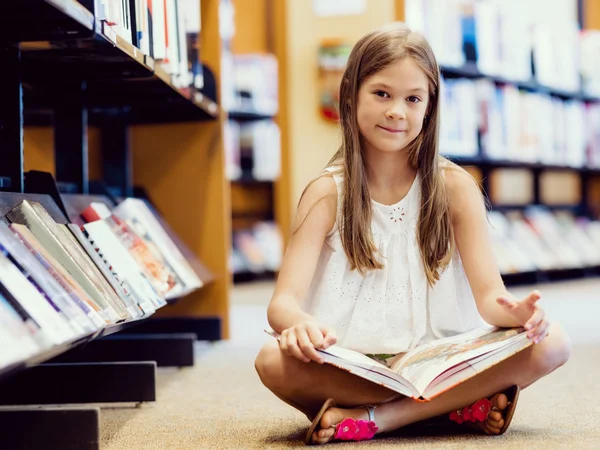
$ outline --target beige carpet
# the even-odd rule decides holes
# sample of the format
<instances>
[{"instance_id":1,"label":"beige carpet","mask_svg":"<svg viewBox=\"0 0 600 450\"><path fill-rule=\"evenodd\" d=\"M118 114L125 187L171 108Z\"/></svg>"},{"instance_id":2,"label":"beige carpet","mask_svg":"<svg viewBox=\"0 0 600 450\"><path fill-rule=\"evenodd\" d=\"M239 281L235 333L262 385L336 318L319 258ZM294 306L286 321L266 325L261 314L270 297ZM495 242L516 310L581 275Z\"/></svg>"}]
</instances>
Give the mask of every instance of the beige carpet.
<instances>
[{"instance_id":1,"label":"beige carpet","mask_svg":"<svg viewBox=\"0 0 600 450\"><path fill-rule=\"evenodd\" d=\"M264 307L247 305L236 307L232 322L232 341L199 346L197 365L189 369L159 369L158 398L156 403L143 405L139 408L102 410L102 449L111 450L142 449L146 450L223 449L273 449L303 446L302 437L308 424L306 418L276 398L262 386L253 368L253 359L265 338L262 333ZM571 284L550 286L543 291L547 294L547 309L563 322L574 339L574 352L568 364L523 392L513 423L506 435L497 437L463 435L426 437L399 435L379 438L365 443L328 444L336 448L373 449L377 448L444 449L484 448L535 449L565 448L569 449L600 448L600 430L597 425L600 418L600 339L596 322L600 304L600 280L585 284Z\"/></svg>"}]
</instances>

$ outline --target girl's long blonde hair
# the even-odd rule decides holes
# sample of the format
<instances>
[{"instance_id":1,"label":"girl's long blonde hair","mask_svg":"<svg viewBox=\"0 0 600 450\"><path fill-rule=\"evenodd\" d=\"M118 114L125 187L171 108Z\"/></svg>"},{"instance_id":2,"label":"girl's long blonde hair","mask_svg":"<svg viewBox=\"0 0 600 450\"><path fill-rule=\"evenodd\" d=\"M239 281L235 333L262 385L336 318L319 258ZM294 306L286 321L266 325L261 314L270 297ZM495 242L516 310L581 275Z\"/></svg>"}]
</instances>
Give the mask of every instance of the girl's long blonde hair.
<instances>
[{"instance_id":1,"label":"girl's long blonde hair","mask_svg":"<svg viewBox=\"0 0 600 450\"><path fill-rule=\"evenodd\" d=\"M455 247L449 202L440 166L450 162L440 156L438 151L439 107L438 99L440 83L439 68L431 48L427 42L420 34L413 32L402 23L394 23L369 33L358 41L351 52L340 86L339 107L342 141L341 146L328 164L342 175L344 185L341 194L342 212L337 221L343 247L352 267L364 274L367 270L383 268L383 264L377 258L377 249L373 241L371 229L372 209L357 117L358 90L366 78L404 58L412 57L429 79L429 103L422 131L406 149L409 156L409 163L419 172L421 183L421 206L418 224L417 239L427 279L431 286L439 279L441 271L449 264Z\"/></svg>"}]
</instances>

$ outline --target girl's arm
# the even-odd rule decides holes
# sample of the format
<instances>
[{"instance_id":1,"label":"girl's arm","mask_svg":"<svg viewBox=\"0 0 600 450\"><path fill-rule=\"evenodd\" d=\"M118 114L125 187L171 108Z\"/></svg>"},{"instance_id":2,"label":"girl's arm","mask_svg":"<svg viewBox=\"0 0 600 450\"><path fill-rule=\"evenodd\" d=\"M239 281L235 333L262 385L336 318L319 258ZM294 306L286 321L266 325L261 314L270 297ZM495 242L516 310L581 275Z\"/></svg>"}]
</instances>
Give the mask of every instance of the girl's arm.
<instances>
[{"instance_id":1,"label":"girl's arm","mask_svg":"<svg viewBox=\"0 0 600 450\"><path fill-rule=\"evenodd\" d=\"M306 190L299 204L297 213L288 247L284 256L274 293L267 311L268 321L271 327L279 333L300 323L314 321L313 317L301 310L300 303L304 298L310 286L326 236L334 227L336 217L337 201L337 189L332 176L323 176L312 183Z\"/></svg>"},{"instance_id":2,"label":"girl's arm","mask_svg":"<svg viewBox=\"0 0 600 450\"><path fill-rule=\"evenodd\" d=\"M496 302L498 298L506 298L512 302L518 300L507 292L500 274L492 249L485 207L482 195L479 188L471 177L462 169L458 167L445 168L445 180L450 203L456 244L480 314L485 321L493 326L506 327L521 326L524 322L518 324L513 315L508 313L506 308Z\"/></svg>"}]
</instances>

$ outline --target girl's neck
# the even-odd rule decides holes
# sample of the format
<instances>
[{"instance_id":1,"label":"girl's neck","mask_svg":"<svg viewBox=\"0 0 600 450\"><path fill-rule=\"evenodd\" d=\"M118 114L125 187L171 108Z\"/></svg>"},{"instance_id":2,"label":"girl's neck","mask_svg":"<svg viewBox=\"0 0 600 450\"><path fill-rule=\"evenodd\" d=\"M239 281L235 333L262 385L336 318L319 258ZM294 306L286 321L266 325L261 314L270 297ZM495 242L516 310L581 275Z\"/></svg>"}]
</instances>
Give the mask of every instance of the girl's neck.
<instances>
[{"instance_id":1,"label":"girl's neck","mask_svg":"<svg viewBox=\"0 0 600 450\"><path fill-rule=\"evenodd\" d=\"M417 172L415 168L411 166L408 160L408 153L404 150L396 152L389 152L369 151L365 149L365 165L367 173L367 178L371 189L401 189L407 185L412 183Z\"/></svg>"}]
</instances>

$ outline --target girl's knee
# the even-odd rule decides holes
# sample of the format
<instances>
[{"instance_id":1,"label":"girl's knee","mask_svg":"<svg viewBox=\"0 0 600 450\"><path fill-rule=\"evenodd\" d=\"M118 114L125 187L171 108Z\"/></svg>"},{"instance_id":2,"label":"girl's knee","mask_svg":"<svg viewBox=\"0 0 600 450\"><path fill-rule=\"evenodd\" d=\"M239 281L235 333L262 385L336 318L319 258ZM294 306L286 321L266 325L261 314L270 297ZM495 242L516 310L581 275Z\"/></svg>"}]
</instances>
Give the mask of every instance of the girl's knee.
<instances>
[{"instance_id":1,"label":"girl's knee","mask_svg":"<svg viewBox=\"0 0 600 450\"><path fill-rule=\"evenodd\" d=\"M537 359L541 370L548 373L563 365L569 360L571 353L571 341L563 327L560 324L552 322L548 331L548 335L540 345L538 352L539 356Z\"/></svg>"},{"instance_id":2,"label":"girl's knee","mask_svg":"<svg viewBox=\"0 0 600 450\"><path fill-rule=\"evenodd\" d=\"M279 348L278 342L275 340L266 344L260 351L255 361L255 368L263 384L270 389L273 390L281 379L282 370L281 363L281 352Z\"/></svg>"}]
</instances>

